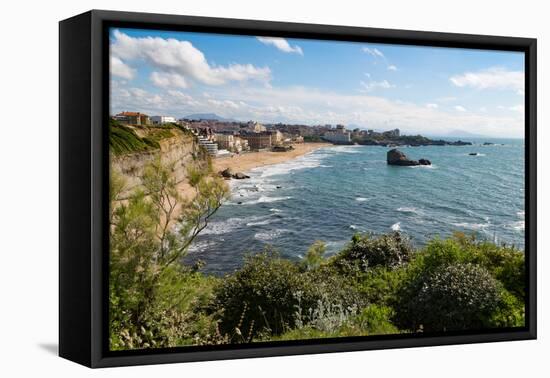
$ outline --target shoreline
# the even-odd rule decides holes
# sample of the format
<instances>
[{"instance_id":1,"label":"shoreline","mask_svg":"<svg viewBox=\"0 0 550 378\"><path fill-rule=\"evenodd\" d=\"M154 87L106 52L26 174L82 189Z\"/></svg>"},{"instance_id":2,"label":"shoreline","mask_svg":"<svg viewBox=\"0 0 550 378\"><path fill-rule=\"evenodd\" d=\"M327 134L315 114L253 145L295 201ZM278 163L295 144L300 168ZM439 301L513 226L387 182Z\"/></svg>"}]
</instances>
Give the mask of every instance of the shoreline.
<instances>
[{"instance_id":1,"label":"shoreline","mask_svg":"<svg viewBox=\"0 0 550 378\"><path fill-rule=\"evenodd\" d=\"M282 152L263 151L255 152L251 152L239 155L234 155L231 157L225 157L213 159L213 168L216 173L229 168L234 172L240 172L245 173L255 168L277 164L292 160L324 147L333 146L329 143L306 143L293 145L294 149L290 151Z\"/></svg>"}]
</instances>

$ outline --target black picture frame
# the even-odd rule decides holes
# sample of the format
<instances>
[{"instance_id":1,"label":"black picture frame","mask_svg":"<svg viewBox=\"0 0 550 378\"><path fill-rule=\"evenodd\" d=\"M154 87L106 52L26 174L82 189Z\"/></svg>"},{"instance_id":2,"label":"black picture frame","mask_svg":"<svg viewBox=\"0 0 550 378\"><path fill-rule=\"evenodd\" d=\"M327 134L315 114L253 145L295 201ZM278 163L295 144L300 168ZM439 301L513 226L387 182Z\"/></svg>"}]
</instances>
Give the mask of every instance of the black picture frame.
<instances>
[{"instance_id":1,"label":"black picture frame","mask_svg":"<svg viewBox=\"0 0 550 378\"><path fill-rule=\"evenodd\" d=\"M94 10L59 22L59 52L59 160L59 216L59 356L90 367L100 367L307 354L393 348L535 339L537 326L536 287L536 75L537 66L536 39L338 26L167 15ZM106 126L109 113L108 27L113 26L180 31L190 31L229 34L303 38L494 50L520 51L525 53L525 184L526 202L525 249L527 269L526 324L524 328L502 329L480 332L399 335L260 343L237 345L189 347L112 352L108 350L108 262L109 250L107 226L108 204L108 135Z\"/></svg>"}]
</instances>

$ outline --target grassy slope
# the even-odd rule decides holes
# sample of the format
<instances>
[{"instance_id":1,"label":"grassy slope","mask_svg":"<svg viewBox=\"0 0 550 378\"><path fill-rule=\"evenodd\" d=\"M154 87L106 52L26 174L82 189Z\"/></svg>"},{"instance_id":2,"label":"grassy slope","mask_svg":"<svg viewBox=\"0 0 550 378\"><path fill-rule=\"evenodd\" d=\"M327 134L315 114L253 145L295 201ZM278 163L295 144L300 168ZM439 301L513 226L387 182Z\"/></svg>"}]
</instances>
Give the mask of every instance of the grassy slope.
<instances>
[{"instance_id":1,"label":"grassy slope","mask_svg":"<svg viewBox=\"0 0 550 378\"><path fill-rule=\"evenodd\" d=\"M110 132L110 136L109 140L111 152L115 155L121 155L129 153L141 152L153 150L161 148L159 142L164 139L169 138L174 136L174 130L179 129L175 126L171 125L160 127L147 127L147 136L143 137L138 136L132 128L121 124L111 119L109 123Z\"/></svg>"}]
</instances>

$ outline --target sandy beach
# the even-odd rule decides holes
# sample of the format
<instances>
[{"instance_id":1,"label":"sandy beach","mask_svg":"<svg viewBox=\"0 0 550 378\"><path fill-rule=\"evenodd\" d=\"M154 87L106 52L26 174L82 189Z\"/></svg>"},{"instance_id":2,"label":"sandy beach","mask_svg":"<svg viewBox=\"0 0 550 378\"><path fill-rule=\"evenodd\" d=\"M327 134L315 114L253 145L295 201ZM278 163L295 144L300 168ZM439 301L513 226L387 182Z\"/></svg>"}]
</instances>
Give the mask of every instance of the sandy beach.
<instances>
[{"instance_id":1,"label":"sandy beach","mask_svg":"<svg viewBox=\"0 0 550 378\"><path fill-rule=\"evenodd\" d=\"M323 147L330 146L332 144L324 143L305 143L303 144L295 144L293 150L284 152L273 152L269 151L253 152L246 153L229 157L218 158L213 160L214 171L219 172L229 167L233 172L241 172L245 173L253 168L281 163L286 161L291 160Z\"/></svg>"},{"instance_id":2,"label":"sandy beach","mask_svg":"<svg viewBox=\"0 0 550 378\"><path fill-rule=\"evenodd\" d=\"M213 159L213 168L216 173L229 167L234 172L241 172L245 173L253 168L275 164L282 163L286 161L291 160L323 147L331 146L333 144L325 143L305 143L293 145L294 149L290 151L282 152L261 151L259 152L250 152L239 155L233 155L233 157L225 157ZM186 179L177 184L177 189L182 196L187 199L192 199L195 195L195 191L189 184Z\"/></svg>"}]
</instances>

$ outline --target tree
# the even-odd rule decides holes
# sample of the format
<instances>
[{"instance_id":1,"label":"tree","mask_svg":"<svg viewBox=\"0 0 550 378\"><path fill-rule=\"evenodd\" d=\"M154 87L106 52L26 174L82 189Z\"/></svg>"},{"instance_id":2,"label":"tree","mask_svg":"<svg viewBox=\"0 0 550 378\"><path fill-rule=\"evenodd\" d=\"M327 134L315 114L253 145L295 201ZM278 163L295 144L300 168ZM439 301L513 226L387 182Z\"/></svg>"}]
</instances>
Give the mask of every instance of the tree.
<instances>
[{"instance_id":1,"label":"tree","mask_svg":"<svg viewBox=\"0 0 550 378\"><path fill-rule=\"evenodd\" d=\"M190 245L206 226L228 195L228 190L223 180L213 175L210 165L202 166L195 164L189 166L187 173L189 183L195 192L193 198L185 198L179 193L173 173L175 163L162 163L159 157L145 167L141 180L143 186L136 190L124 201L117 200L124 187L123 179L115 173L111 179L110 238L110 304L111 344L113 348L132 347L169 346L182 337L188 323L184 314L178 311L184 301L189 301L184 290L167 290L167 287L178 288L177 281L186 279L191 270L178 263L186 254Z\"/></svg>"},{"instance_id":2,"label":"tree","mask_svg":"<svg viewBox=\"0 0 550 378\"><path fill-rule=\"evenodd\" d=\"M303 260L301 265L304 270L308 271L313 270L319 267L324 260L324 258L326 251L326 245L323 241L317 240L310 246Z\"/></svg>"}]
</instances>

